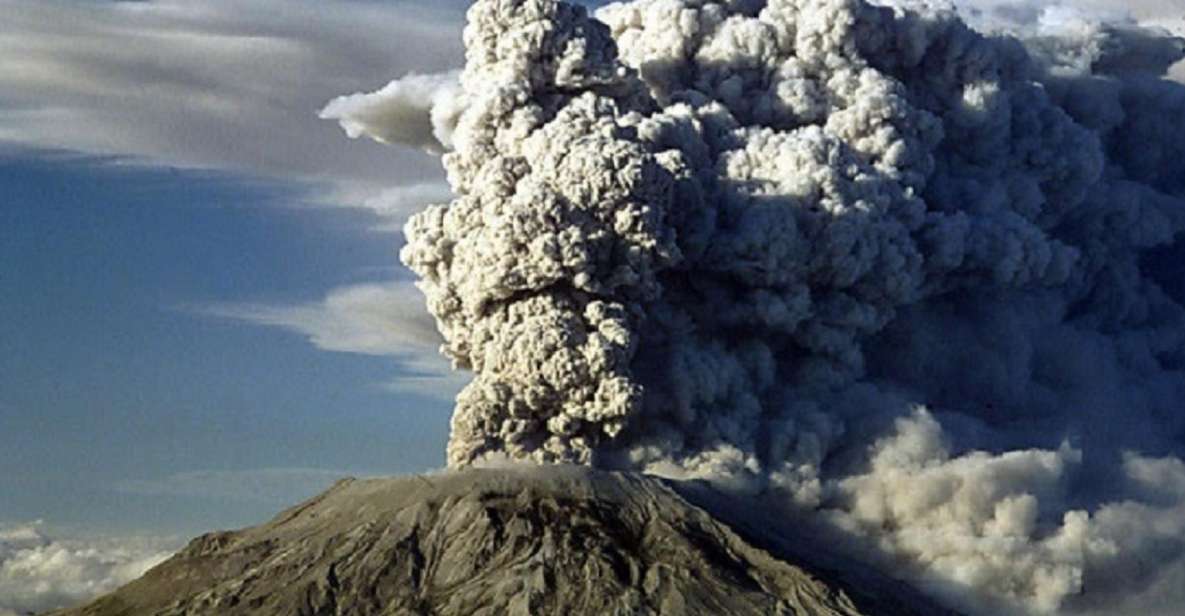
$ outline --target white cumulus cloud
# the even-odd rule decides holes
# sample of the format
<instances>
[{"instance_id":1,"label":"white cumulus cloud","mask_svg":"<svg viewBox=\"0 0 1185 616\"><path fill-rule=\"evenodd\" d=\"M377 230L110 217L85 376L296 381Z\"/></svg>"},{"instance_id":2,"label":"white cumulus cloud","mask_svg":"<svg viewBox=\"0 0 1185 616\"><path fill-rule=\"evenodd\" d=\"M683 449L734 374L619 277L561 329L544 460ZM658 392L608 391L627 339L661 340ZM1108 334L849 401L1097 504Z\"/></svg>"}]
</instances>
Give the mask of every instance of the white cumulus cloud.
<instances>
[{"instance_id":1,"label":"white cumulus cloud","mask_svg":"<svg viewBox=\"0 0 1185 616\"><path fill-rule=\"evenodd\" d=\"M152 567L169 557L178 546L176 540L145 537L60 538L53 536L39 523L15 525L0 525L0 614L25 614L72 606L114 589L138 577Z\"/></svg>"}]
</instances>

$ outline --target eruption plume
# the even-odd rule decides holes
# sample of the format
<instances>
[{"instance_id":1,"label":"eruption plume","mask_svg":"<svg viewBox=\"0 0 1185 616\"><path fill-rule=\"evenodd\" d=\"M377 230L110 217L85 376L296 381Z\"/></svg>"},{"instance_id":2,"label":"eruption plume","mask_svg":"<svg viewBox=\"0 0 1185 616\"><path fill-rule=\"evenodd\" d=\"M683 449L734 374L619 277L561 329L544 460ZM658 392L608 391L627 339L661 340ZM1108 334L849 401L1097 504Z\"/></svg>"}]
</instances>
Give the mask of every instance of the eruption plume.
<instances>
[{"instance_id":1,"label":"eruption plume","mask_svg":"<svg viewBox=\"0 0 1185 616\"><path fill-rule=\"evenodd\" d=\"M960 608L977 613L1172 613L1185 598L1185 309L1184 249L1175 242L1185 223L1185 86L1160 78L1182 55L1182 40L1133 26L1011 36L979 34L948 9L871 5L861 0L639 0L588 11L555 0L477 0L468 14L466 66L459 76L410 77L372 95L339 98L325 111L353 132L439 148L456 198L412 217L401 259L417 273L454 365L475 375L457 400L447 458L456 467L498 458L546 463L569 462L709 479L776 498L826 524L861 553Z\"/></svg>"}]
</instances>

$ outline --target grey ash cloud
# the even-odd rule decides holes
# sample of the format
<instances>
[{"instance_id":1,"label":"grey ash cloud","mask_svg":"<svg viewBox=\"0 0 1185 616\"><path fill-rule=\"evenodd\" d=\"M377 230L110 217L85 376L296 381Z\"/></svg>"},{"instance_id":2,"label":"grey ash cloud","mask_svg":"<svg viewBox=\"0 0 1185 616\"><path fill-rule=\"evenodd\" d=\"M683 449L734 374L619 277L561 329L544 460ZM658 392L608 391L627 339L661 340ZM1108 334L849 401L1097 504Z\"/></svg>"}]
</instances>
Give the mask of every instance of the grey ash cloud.
<instances>
[{"instance_id":1,"label":"grey ash cloud","mask_svg":"<svg viewBox=\"0 0 1185 616\"><path fill-rule=\"evenodd\" d=\"M1185 571L1185 466L1180 461L1185 433L1185 325L1176 239L1185 225L1184 86L1162 76L1181 55L1180 39L1133 23L1061 22L1054 6L1022 12L1066 27L1014 27L1015 35L980 34L951 11L919 3L880 7L856 0L646 0L608 5L596 11L546 0L477 1L469 11L465 68L458 78L415 76L370 95L338 100L326 112L354 133L419 145L433 134L456 198L411 217L401 258L416 273L454 365L475 375L458 397L448 458L455 467L501 459L580 463L716 481L806 511L847 538L851 549L969 613L1170 613L1182 598L1171 582Z\"/></svg>"}]
</instances>

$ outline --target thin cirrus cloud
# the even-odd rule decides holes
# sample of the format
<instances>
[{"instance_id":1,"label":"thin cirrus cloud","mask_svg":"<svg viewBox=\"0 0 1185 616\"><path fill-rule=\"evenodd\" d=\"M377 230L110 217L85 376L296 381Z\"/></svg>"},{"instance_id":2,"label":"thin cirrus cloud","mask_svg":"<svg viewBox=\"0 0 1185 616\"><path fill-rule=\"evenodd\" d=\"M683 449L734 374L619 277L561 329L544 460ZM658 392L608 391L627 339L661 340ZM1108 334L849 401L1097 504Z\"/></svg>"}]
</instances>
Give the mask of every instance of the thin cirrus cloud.
<instances>
[{"instance_id":1,"label":"thin cirrus cloud","mask_svg":"<svg viewBox=\"0 0 1185 616\"><path fill-rule=\"evenodd\" d=\"M399 366L399 377L383 387L436 398L451 399L465 382L464 374L453 371L438 352L442 340L432 319L425 310L423 295L410 282L393 282L361 284L334 289L321 301L301 304L228 303L189 307L200 314L279 328L305 336L315 347L327 351L393 358Z\"/></svg>"},{"instance_id":2,"label":"thin cirrus cloud","mask_svg":"<svg viewBox=\"0 0 1185 616\"><path fill-rule=\"evenodd\" d=\"M351 93L376 91L394 77L454 70L462 61L460 36L465 2L450 0L436 3L287 0L154 0L146 2L65 2L57 0L0 0L5 22L0 41L0 142L126 156L152 163L219 169L326 184L325 198L363 206L384 205L380 192L391 187L435 182L438 193L444 179L437 160L413 147L381 148L377 144L352 143L317 115L329 102ZM1180 0L1073 0L955 0L959 7L1017 19L1058 6L1092 15L1127 16L1136 21L1184 30ZM400 216L418 203L401 205Z\"/></svg>"},{"instance_id":3,"label":"thin cirrus cloud","mask_svg":"<svg viewBox=\"0 0 1185 616\"><path fill-rule=\"evenodd\" d=\"M361 206L390 186L443 178L437 160L413 148L386 149L343 139L333 124L316 116L325 103L341 93L380 86L394 74L447 69L460 63L461 1L436 3L287 0L155 0L148 2L71 2L36 0L0 0L4 23L0 35L0 142L42 149L60 149L128 157L138 162L215 169L322 185L325 197Z\"/></svg>"},{"instance_id":4,"label":"thin cirrus cloud","mask_svg":"<svg viewBox=\"0 0 1185 616\"><path fill-rule=\"evenodd\" d=\"M375 212L388 223L379 229L391 230L401 228L409 214L423 207L427 204L450 202L453 196L450 188L446 183L438 181L426 181L387 188L364 198L363 202L367 208Z\"/></svg>"},{"instance_id":5,"label":"thin cirrus cloud","mask_svg":"<svg viewBox=\"0 0 1185 616\"><path fill-rule=\"evenodd\" d=\"M0 111L0 148L23 147L111 156L110 161L211 169L308 185L309 200L368 208L380 217L379 229L395 230L412 210L450 198L438 160L416 147L388 147L346 139L334 123L318 117L319 110L342 93L379 87L394 75L447 69L459 64L463 1L453 0L438 3L292 0L153 0L146 2L69 2L53 0L0 0ZM320 304L299 306L227 305L210 307L209 314L288 329L308 336L318 346L327 350L395 357L409 372L390 387L451 395L453 378L437 357L432 327L420 304L395 300L413 288L376 287L336 289Z\"/></svg>"}]
</instances>

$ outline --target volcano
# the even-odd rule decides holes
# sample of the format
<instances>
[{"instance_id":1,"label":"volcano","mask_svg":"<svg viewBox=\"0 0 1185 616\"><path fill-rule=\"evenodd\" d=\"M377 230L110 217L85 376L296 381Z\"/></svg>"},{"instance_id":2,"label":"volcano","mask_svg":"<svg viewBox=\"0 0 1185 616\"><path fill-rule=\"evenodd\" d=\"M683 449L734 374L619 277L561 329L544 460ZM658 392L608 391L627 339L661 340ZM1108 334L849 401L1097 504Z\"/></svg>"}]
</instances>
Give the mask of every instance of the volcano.
<instances>
[{"instance_id":1,"label":"volcano","mask_svg":"<svg viewBox=\"0 0 1185 616\"><path fill-rule=\"evenodd\" d=\"M806 531L796 536L792 521L759 529L761 514L702 482L673 482L637 474L612 473L577 467L469 469L399 478L343 479L326 492L284 512L266 524L238 531L205 534L139 579L81 608L56 612L53 616L186 615L202 614L369 615L707 614L922 615L955 614L936 606L910 588L853 563L843 563L816 546Z\"/></svg>"}]
</instances>

